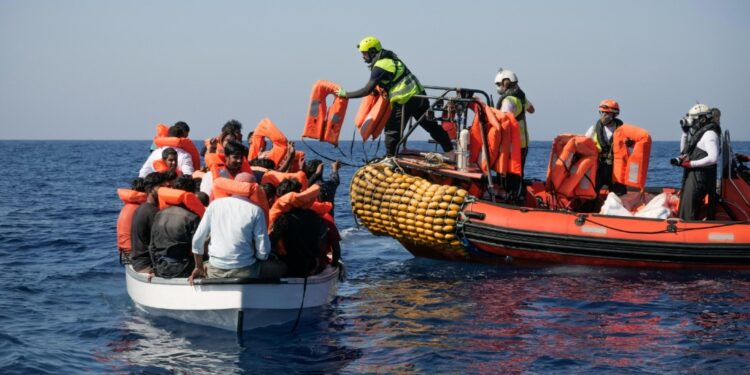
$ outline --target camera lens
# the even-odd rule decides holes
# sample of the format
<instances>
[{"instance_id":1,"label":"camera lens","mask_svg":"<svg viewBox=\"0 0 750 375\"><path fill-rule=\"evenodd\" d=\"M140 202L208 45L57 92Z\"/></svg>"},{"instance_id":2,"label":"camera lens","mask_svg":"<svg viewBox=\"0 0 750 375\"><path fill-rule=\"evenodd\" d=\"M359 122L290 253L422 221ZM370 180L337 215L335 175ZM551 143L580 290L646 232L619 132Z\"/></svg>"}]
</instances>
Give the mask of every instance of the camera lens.
<instances>
[{"instance_id":1,"label":"camera lens","mask_svg":"<svg viewBox=\"0 0 750 375\"><path fill-rule=\"evenodd\" d=\"M681 159L677 157L675 157L670 159L670 164L674 166L676 166L680 165Z\"/></svg>"}]
</instances>

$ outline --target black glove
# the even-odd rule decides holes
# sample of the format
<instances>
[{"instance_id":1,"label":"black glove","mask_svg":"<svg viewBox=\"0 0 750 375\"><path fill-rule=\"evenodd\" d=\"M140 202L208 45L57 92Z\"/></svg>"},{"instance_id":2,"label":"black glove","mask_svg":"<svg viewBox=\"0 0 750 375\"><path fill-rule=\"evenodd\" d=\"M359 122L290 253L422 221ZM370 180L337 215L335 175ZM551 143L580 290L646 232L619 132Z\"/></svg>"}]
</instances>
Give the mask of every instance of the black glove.
<instances>
[{"instance_id":1,"label":"black glove","mask_svg":"<svg viewBox=\"0 0 750 375\"><path fill-rule=\"evenodd\" d=\"M627 147L633 147L635 145L635 141L629 138L628 137L625 141L626 148Z\"/></svg>"}]
</instances>

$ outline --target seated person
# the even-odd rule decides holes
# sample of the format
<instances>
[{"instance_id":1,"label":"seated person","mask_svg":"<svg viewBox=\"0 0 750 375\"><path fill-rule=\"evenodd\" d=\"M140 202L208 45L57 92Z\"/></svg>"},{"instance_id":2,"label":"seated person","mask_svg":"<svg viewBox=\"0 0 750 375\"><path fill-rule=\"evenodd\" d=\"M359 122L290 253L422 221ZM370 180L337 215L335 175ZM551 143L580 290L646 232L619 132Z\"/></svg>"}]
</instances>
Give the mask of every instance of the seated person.
<instances>
[{"instance_id":1,"label":"seated person","mask_svg":"<svg viewBox=\"0 0 750 375\"><path fill-rule=\"evenodd\" d=\"M283 276L286 271L286 266L276 259L268 259L271 248L266 229L265 216L261 208L250 201L248 197L240 195L233 196L215 200L210 204L196 231L192 244L195 267L190 277L190 283L195 278L277 278ZM253 182L252 174L242 172L235 177L235 181L244 182ZM204 267L203 257L207 242L210 261Z\"/></svg>"},{"instance_id":2,"label":"seated person","mask_svg":"<svg viewBox=\"0 0 750 375\"><path fill-rule=\"evenodd\" d=\"M159 172L173 171L178 175L183 174L177 167L178 154L176 150L172 147L168 147L163 149L162 154L162 158L153 162L153 169Z\"/></svg>"},{"instance_id":3,"label":"seated person","mask_svg":"<svg viewBox=\"0 0 750 375\"><path fill-rule=\"evenodd\" d=\"M177 153L177 167L183 174L190 175L194 172L195 166L193 164L191 154L181 148L175 147L174 149ZM150 173L157 171L154 167L154 162L162 159L164 150L170 147L161 147L154 150L150 155L139 171L139 177L144 177ZM186 130L184 126L180 126L179 123L170 127L168 131L168 137L174 137L183 138L187 136L189 130Z\"/></svg>"},{"instance_id":4,"label":"seated person","mask_svg":"<svg viewBox=\"0 0 750 375\"><path fill-rule=\"evenodd\" d=\"M157 276L166 278L183 277L188 277L194 267L193 258L191 251L191 247L193 236L200 221L200 217L195 213L180 205L172 205L161 210L154 216L151 231L151 241L149 250L154 263L154 269ZM194 180L189 175L182 175L176 179L173 188L193 193L196 189Z\"/></svg>"},{"instance_id":5,"label":"seated person","mask_svg":"<svg viewBox=\"0 0 750 375\"><path fill-rule=\"evenodd\" d=\"M134 215L132 220L131 231L131 237L132 249L130 255L130 261L133 268L136 272L148 273L152 273L152 263L149 251L149 247L151 239L151 229L154 217L159 210L158 198L157 196L158 188L164 184L165 180L165 175L158 172L152 172L144 178L144 184L143 188L147 195L147 200L139 206Z\"/></svg>"},{"instance_id":6,"label":"seated person","mask_svg":"<svg viewBox=\"0 0 750 375\"><path fill-rule=\"evenodd\" d=\"M280 259L287 265L287 277L306 277L320 272L327 263L326 255L327 251L327 226L315 211L303 208L292 208L291 210L280 215L272 224L270 236L272 245L279 255ZM277 198L293 191L299 193L302 185L294 179L285 179L277 188Z\"/></svg>"}]
</instances>

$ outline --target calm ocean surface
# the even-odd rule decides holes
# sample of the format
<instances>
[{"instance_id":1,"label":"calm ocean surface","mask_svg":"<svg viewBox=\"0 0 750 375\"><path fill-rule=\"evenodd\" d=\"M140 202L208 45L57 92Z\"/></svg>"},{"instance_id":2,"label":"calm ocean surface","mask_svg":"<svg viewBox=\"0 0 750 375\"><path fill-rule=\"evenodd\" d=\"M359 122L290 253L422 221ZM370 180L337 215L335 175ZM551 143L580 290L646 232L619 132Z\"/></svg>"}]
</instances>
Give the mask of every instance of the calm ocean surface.
<instances>
[{"instance_id":1,"label":"calm ocean surface","mask_svg":"<svg viewBox=\"0 0 750 375\"><path fill-rule=\"evenodd\" d=\"M0 151L7 169L0 185L0 374L147 373L151 374L320 373L585 373L617 374L646 373L750 373L750 273L613 269L566 266L527 269L444 262L415 258L390 238L375 237L355 225L348 202L348 182L355 168L344 166L336 203L336 218L343 236L343 256L348 268L348 279L341 285L334 303L315 319L305 319L293 334L290 324L250 331L239 341L234 333L143 316L135 309L126 291L124 273L117 260L115 225L121 204L114 189L127 186L146 158L150 141L0 141ZM677 142L656 142L652 153L649 186L677 185L681 171L670 167L667 159L677 153ZM544 178L550 142L534 142L527 165L529 177ZM335 157L339 152L313 142L317 151ZM750 152L750 142L735 143L735 151Z\"/></svg>"}]
</instances>

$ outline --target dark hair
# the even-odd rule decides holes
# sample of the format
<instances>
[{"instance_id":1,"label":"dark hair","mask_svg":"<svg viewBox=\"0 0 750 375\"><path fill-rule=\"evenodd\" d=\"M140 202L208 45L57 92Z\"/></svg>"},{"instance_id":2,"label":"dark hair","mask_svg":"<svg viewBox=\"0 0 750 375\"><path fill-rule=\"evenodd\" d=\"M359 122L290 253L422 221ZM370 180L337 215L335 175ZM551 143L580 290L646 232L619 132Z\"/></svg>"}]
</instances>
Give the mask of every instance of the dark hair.
<instances>
[{"instance_id":1,"label":"dark hair","mask_svg":"<svg viewBox=\"0 0 750 375\"><path fill-rule=\"evenodd\" d=\"M165 174L158 172L153 172L149 174L144 178L144 191L148 193L152 192L154 188L159 186L165 182Z\"/></svg>"},{"instance_id":2,"label":"dark hair","mask_svg":"<svg viewBox=\"0 0 750 375\"><path fill-rule=\"evenodd\" d=\"M276 188L276 196L280 197L290 192L300 192L302 185L297 179L293 178L287 178L282 181Z\"/></svg>"},{"instance_id":3,"label":"dark hair","mask_svg":"<svg viewBox=\"0 0 750 375\"><path fill-rule=\"evenodd\" d=\"M305 161L302 169L308 179L315 173L318 167L323 162L319 159L311 159L313 160L309 160Z\"/></svg>"},{"instance_id":4,"label":"dark hair","mask_svg":"<svg viewBox=\"0 0 750 375\"><path fill-rule=\"evenodd\" d=\"M178 128L182 130L184 134L184 137L187 137L190 131L190 127L189 126L186 122L182 121L179 121L174 124L174 127Z\"/></svg>"},{"instance_id":5,"label":"dark hair","mask_svg":"<svg viewBox=\"0 0 750 375\"><path fill-rule=\"evenodd\" d=\"M193 178L189 175L180 175L173 184L173 188L189 192L196 192L197 188L196 184Z\"/></svg>"},{"instance_id":6,"label":"dark hair","mask_svg":"<svg viewBox=\"0 0 750 375\"><path fill-rule=\"evenodd\" d=\"M205 193L201 191L199 191L195 193L197 198L200 200L204 207L209 205L209 196Z\"/></svg>"},{"instance_id":7,"label":"dark hair","mask_svg":"<svg viewBox=\"0 0 750 375\"><path fill-rule=\"evenodd\" d=\"M271 170L275 168L275 163L273 160L266 158L257 158L249 161L249 165L254 166L256 166L264 168Z\"/></svg>"},{"instance_id":8,"label":"dark hair","mask_svg":"<svg viewBox=\"0 0 750 375\"><path fill-rule=\"evenodd\" d=\"M145 182L144 178L142 178L138 177L131 182L131 189L140 192L145 192Z\"/></svg>"},{"instance_id":9,"label":"dark hair","mask_svg":"<svg viewBox=\"0 0 750 375\"><path fill-rule=\"evenodd\" d=\"M171 137L176 137L181 138L186 137L186 133L184 129L184 128L174 125L168 128L168 136Z\"/></svg>"},{"instance_id":10,"label":"dark hair","mask_svg":"<svg viewBox=\"0 0 750 375\"><path fill-rule=\"evenodd\" d=\"M175 155L173 156L177 157L177 152L174 148L168 147L169 148L165 148L162 152L162 159L165 160L166 160L169 155Z\"/></svg>"},{"instance_id":11,"label":"dark hair","mask_svg":"<svg viewBox=\"0 0 750 375\"><path fill-rule=\"evenodd\" d=\"M264 192L267 198L274 197L276 196L277 189L276 188L273 184L267 183L262 183L261 182L260 187Z\"/></svg>"},{"instance_id":12,"label":"dark hair","mask_svg":"<svg viewBox=\"0 0 750 375\"><path fill-rule=\"evenodd\" d=\"M224 154L225 156L236 155L243 155L243 156L247 154L245 147L240 143L238 142L232 141L227 143L224 147Z\"/></svg>"},{"instance_id":13,"label":"dark hair","mask_svg":"<svg viewBox=\"0 0 750 375\"><path fill-rule=\"evenodd\" d=\"M221 130L222 133L234 133L242 130L242 125L238 120L232 119L231 119L224 124Z\"/></svg>"},{"instance_id":14,"label":"dark hair","mask_svg":"<svg viewBox=\"0 0 750 375\"><path fill-rule=\"evenodd\" d=\"M163 173L163 182L171 181L176 179L178 177L176 172L173 170L168 170L164 172Z\"/></svg>"}]
</instances>

